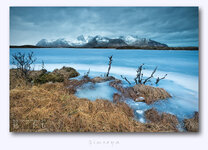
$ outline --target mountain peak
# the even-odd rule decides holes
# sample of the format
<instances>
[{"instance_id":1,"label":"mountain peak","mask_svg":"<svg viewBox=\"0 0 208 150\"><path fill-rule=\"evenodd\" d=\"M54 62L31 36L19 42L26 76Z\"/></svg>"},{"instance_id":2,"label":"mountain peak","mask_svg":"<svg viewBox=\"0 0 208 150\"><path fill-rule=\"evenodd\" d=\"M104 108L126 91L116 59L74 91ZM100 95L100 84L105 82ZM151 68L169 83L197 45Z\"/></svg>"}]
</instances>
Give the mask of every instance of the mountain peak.
<instances>
[{"instance_id":1,"label":"mountain peak","mask_svg":"<svg viewBox=\"0 0 208 150\"><path fill-rule=\"evenodd\" d=\"M80 41L86 42L85 37L82 35L81 35L77 37L77 40Z\"/></svg>"},{"instance_id":2,"label":"mountain peak","mask_svg":"<svg viewBox=\"0 0 208 150\"><path fill-rule=\"evenodd\" d=\"M60 38L56 40L49 41L45 39L40 40L36 45L36 46L45 47L69 47L70 46L68 42L65 38Z\"/></svg>"}]
</instances>

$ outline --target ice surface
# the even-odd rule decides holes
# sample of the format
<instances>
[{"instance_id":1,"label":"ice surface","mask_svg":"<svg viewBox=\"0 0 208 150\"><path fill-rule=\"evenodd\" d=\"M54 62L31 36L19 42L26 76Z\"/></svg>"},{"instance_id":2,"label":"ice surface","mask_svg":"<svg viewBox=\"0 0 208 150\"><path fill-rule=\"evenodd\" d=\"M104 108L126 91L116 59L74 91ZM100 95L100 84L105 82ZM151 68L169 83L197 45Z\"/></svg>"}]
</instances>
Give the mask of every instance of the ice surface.
<instances>
[{"instance_id":1,"label":"ice surface","mask_svg":"<svg viewBox=\"0 0 208 150\"><path fill-rule=\"evenodd\" d=\"M109 82L99 83L94 84L90 82L86 84L85 84L81 87L77 89L76 97L77 96L81 98L87 98L94 101L94 100L99 99L104 99L108 100L113 101L113 94L118 91L117 90L109 86Z\"/></svg>"}]
</instances>

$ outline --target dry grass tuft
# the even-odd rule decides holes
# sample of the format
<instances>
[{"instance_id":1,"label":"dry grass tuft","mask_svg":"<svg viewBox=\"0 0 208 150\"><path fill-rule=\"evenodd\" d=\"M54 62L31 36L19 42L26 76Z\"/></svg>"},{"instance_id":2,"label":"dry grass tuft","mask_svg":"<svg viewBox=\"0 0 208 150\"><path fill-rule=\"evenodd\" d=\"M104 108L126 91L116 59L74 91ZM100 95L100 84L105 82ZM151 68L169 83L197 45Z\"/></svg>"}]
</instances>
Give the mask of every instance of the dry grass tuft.
<instances>
[{"instance_id":1,"label":"dry grass tuft","mask_svg":"<svg viewBox=\"0 0 208 150\"><path fill-rule=\"evenodd\" d=\"M122 86L121 81L117 80L116 80L109 82L109 85L113 87L119 91L121 92L121 96L126 98L130 98L136 101L140 101L144 102L148 104L151 104L159 100L163 100L171 97L171 95L162 88L154 87L142 84L138 84L133 87L128 87L126 88ZM118 100L119 99L118 96L114 99ZM142 100L138 100L141 98L142 96Z\"/></svg>"},{"instance_id":2,"label":"dry grass tuft","mask_svg":"<svg viewBox=\"0 0 208 150\"><path fill-rule=\"evenodd\" d=\"M146 111L145 112L145 116L147 120L148 121L152 123L157 124L159 126L163 126L165 130L166 129L168 131L172 131L172 132L176 131L174 132L178 131L177 128L177 126L179 123L176 116L170 114L164 113L160 114L153 108L151 109L150 109Z\"/></svg>"},{"instance_id":3,"label":"dry grass tuft","mask_svg":"<svg viewBox=\"0 0 208 150\"><path fill-rule=\"evenodd\" d=\"M135 89L133 90L139 93L139 97L140 96L144 97L145 101L147 104L151 104L159 100L166 99L171 97L171 95L162 88L158 88L146 85L140 84L139 85L135 85L133 88Z\"/></svg>"},{"instance_id":4,"label":"dry grass tuft","mask_svg":"<svg viewBox=\"0 0 208 150\"><path fill-rule=\"evenodd\" d=\"M27 83L25 79L20 75L20 71L19 71L16 69L10 69L10 89L18 88L22 88L26 89L32 86L31 84ZM19 77L17 80L17 76Z\"/></svg>"},{"instance_id":5,"label":"dry grass tuft","mask_svg":"<svg viewBox=\"0 0 208 150\"><path fill-rule=\"evenodd\" d=\"M187 131L192 132L198 132L199 130L199 113L197 112L195 112L194 117L190 119L184 119L184 125Z\"/></svg>"}]
</instances>

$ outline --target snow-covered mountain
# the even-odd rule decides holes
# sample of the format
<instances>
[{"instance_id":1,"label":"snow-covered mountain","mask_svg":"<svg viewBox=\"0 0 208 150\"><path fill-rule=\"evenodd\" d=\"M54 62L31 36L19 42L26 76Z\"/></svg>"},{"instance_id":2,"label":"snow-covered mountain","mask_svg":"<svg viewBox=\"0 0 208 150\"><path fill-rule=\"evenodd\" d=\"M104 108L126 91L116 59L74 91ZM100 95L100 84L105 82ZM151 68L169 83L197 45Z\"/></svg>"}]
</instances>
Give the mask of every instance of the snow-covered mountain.
<instances>
[{"instance_id":1,"label":"snow-covered mountain","mask_svg":"<svg viewBox=\"0 0 208 150\"><path fill-rule=\"evenodd\" d=\"M147 46L152 47L168 47L167 45L159 42L157 42L153 40L146 38L141 38L137 36L133 36L130 35L126 36L120 36L119 38L125 41L129 46L144 47L149 47Z\"/></svg>"},{"instance_id":2,"label":"snow-covered mountain","mask_svg":"<svg viewBox=\"0 0 208 150\"><path fill-rule=\"evenodd\" d=\"M65 40L64 38L59 38L61 39L53 40L49 41L45 39L40 40L36 45L36 46L45 47L70 47L71 46L70 42Z\"/></svg>"},{"instance_id":3,"label":"snow-covered mountain","mask_svg":"<svg viewBox=\"0 0 208 150\"><path fill-rule=\"evenodd\" d=\"M141 38L137 36L132 36L130 35L126 36L122 36L115 38L110 38L98 35L94 37L90 36L84 37L86 36L80 35L75 40L71 41L67 41L67 40L63 38L55 40L49 41L45 39L40 40L36 45L36 46L43 47L90 47L116 47L132 46L137 47L168 47L167 45L147 38Z\"/></svg>"},{"instance_id":4,"label":"snow-covered mountain","mask_svg":"<svg viewBox=\"0 0 208 150\"><path fill-rule=\"evenodd\" d=\"M94 36L96 37L92 38L89 42L84 45L84 47L116 47L129 46L121 39L112 39L107 37L99 36Z\"/></svg>"},{"instance_id":5,"label":"snow-covered mountain","mask_svg":"<svg viewBox=\"0 0 208 150\"><path fill-rule=\"evenodd\" d=\"M85 36L81 35L77 37L78 38L72 41L71 42L71 46L79 46L79 47L84 45L88 43L93 37L91 36L83 37Z\"/></svg>"},{"instance_id":6,"label":"snow-covered mountain","mask_svg":"<svg viewBox=\"0 0 208 150\"><path fill-rule=\"evenodd\" d=\"M131 44L139 39L137 36L126 35L128 36L121 36L117 38L124 40L128 45L133 45Z\"/></svg>"}]
</instances>

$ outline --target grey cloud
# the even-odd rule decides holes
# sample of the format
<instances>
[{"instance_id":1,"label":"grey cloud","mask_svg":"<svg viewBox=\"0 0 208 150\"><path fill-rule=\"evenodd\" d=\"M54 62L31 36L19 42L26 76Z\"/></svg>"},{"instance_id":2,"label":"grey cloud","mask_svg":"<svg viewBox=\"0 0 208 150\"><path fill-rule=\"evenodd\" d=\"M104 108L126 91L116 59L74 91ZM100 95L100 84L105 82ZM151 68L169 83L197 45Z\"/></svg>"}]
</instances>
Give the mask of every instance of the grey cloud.
<instances>
[{"instance_id":1,"label":"grey cloud","mask_svg":"<svg viewBox=\"0 0 208 150\"><path fill-rule=\"evenodd\" d=\"M75 39L77 36L82 34L87 35L95 35L99 34L105 36L109 36L113 37L121 35L137 35L143 37L151 38L160 42L163 42L171 46L198 46L198 7L10 7L10 44L18 45L25 44L36 44L36 42L43 38L50 39L62 38L71 39Z\"/></svg>"}]
</instances>

